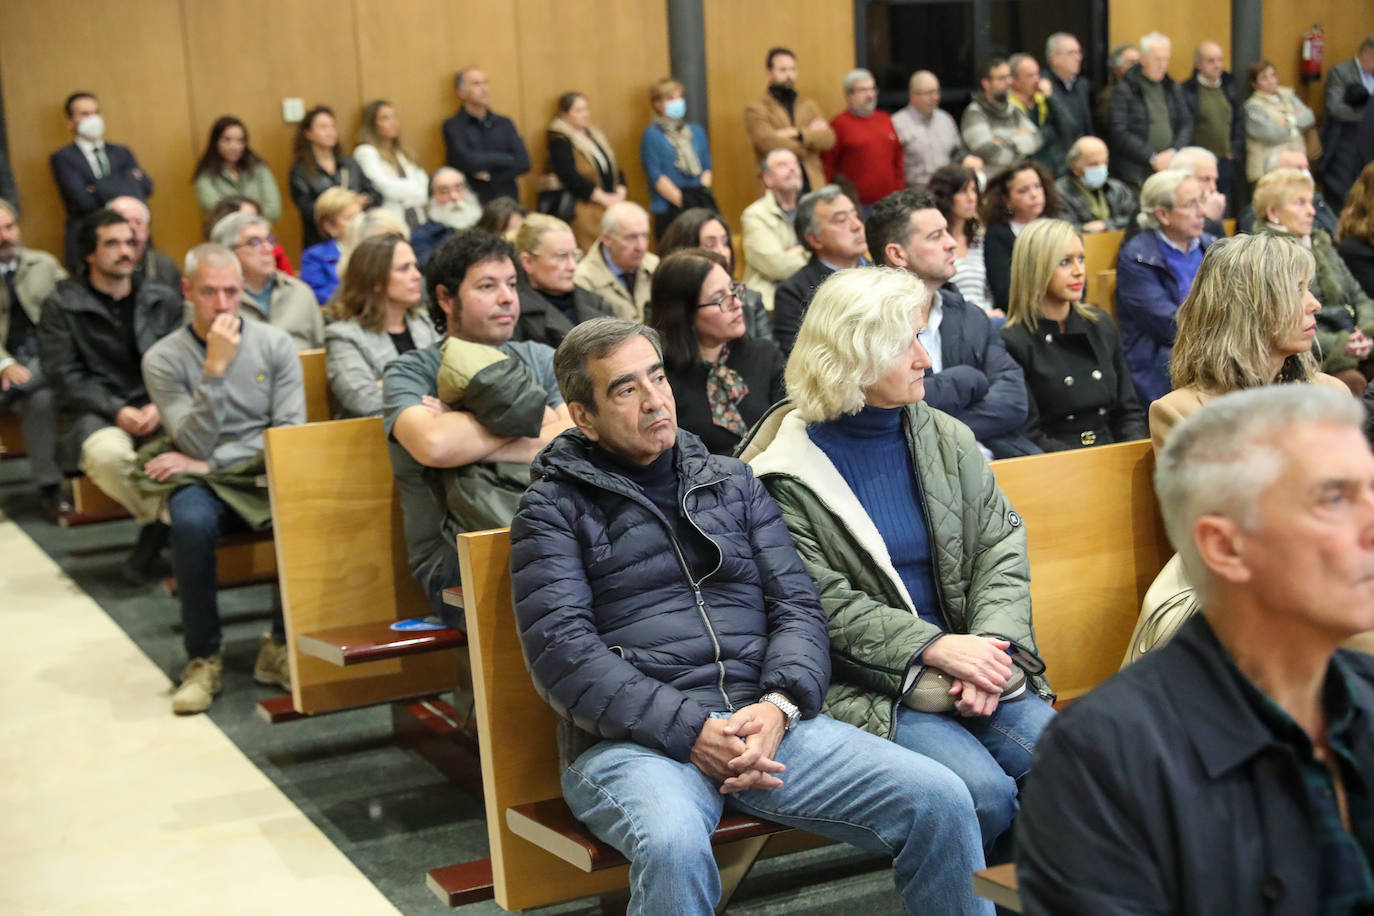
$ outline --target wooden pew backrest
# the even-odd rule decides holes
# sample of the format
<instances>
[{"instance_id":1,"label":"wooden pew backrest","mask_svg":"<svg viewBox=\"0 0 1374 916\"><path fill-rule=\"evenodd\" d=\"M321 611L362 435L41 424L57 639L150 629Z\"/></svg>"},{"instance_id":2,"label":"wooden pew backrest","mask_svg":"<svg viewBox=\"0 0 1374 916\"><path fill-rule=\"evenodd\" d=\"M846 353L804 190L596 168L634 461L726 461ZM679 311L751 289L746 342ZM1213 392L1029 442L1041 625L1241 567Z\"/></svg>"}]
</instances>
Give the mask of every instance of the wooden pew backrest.
<instances>
[{"instance_id":1,"label":"wooden pew backrest","mask_svg":"<svg viewBox=\"0 0 1374 916\"><path fill-rule=\"evenodd\" d=\"M1026 526L1031 574L1031 592L1036 638L1047 666L1047 676L1061 701L1079 697L1117 671L1132 633L1146 589L1172 554L1158 511L1152 484L1154 456L1148 439L1127 443L992 462L998 482Z\"/></svg>"},{"instance_id":2,"label":"wooden pew backrest","mask_svg":"<svg viewBox=\"0 0 1374 916\"><path fill-rule=\"evenodd\" d=\"M326 367L326 351L322 348L298 351L303 374L306 405L306 421L310 423L328 421L332 416L329 386Z\"/></svg>"},{"instance_id":3,"label":"wooden pew backrest","mask_svg":"<svg viewBox=\"0 0 1374 916\"><path fill-rule=\"evenodd\" d=\"M449 651L342 667L300 652L296 636L314 631L421 616L431 613L427 601L408 570L400 506L380 418L366 418L268 429L265 434L265 451L274 523L276 551L293 684L293 704L300 713L318 713L450 690L458 683L457 658Z\"/></svg>"},{"instance_id":4,"label":"wooden pew backrest","mask_svg":"<svg viewBox=\"0 0 1374 916\"><path fill-rule=\"evenodd\" d=\"M1115 268L1118 254L1124 237L1124 230L1116 230L1103 232L1083 234L1085 275L1089 279L1097 276L1098 272Z\"/></svg>"},{"instance_id":5,"label":"wooden pew backrest","mask_svg":"<svg viewBox=\"0 0 1374 916\"><path fill-rule=\"evenodd\" d=\"M515 621L511 594L509 529L462 534L458 538L486 813L496 901L507 910L519 910L604 892L627 885L628 865L586 873L512 832L507 823L506 809L561 796L555 730L558 717L536 693L526 667Z\"/></svg>"},{"instance_id":6,"label":"wooden pew backrest","mask_svg":"<svg viewBox=\"0 0 1374 916\"><path fill-rule=\"evenodd\" d=\"M1105 311L1115 319L1116 317L1115 292L1117 271L1114 269L1101 271L1091 280L1090 287L1095 294L1095 299L1089 299L1090 303Z\"/></svg>"}]
</instances>

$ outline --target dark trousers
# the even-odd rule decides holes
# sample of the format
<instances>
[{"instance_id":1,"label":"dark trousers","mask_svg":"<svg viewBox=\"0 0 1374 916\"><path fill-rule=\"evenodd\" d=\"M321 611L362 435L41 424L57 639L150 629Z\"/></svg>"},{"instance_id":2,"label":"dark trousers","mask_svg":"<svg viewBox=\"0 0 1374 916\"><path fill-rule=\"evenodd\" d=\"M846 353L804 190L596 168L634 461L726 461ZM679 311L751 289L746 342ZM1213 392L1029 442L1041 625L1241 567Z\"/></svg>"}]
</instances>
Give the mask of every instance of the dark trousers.
<instances>
[{"instance_id":1,"label":"dark trousers","mask_svg":"<svg viewBox=\"0 0 1374 916\"><path fill-rule=\"evenodd\" d=\"M209 657L219 651L222 637L217 600L217 560L215 549L221 535L245 528L241 518L206 486L192 485L176 491L169 500L168 507L171 522L170 541L173 568L178 588L185 650L190 658ZM279 605L274 611L271 637L280 644L285 642L284 623Z\"/></svg>"}]
</instances>

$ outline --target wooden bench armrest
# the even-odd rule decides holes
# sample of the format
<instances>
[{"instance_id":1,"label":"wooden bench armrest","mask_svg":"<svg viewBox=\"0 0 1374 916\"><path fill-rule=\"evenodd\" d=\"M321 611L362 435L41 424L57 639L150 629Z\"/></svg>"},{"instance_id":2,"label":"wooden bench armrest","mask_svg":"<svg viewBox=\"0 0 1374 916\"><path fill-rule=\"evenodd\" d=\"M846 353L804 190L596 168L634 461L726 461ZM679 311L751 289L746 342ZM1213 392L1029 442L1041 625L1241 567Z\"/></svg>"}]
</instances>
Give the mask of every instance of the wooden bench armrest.
<instances>
[{"instance_id":1,"label":"wooden bench armrest","mask_svg":"<svg viewBox=\"0 0 1374 916\"><path fill-rule=\"evenodd\" d=\"M395 631L390 629L391 620L374 623L336 627L300 634L297 638L297 647L301 652L342 667L369 662L460 648L468 645L465 632L454 628L420 631Z\"/></svg>"},{"instance_id":2,"label":"wooden bench armrest","mask_svg":"<svg viewBox=\"0 0 1374 916\"><path fill-rule=\"evenodd\" d=\"M1019 889L1014 862L983 869L973 874L973 887L976 894L993 902L998 906L1018 913L1022 912L1019 896Z\"/></svg>"},{"instance_id":3,"label":"wooden bench armrest","mask_svg":"<svg viewBox=\"0 0 1374 916\"><path fill-rule=\"evenodd\" d=\"M506 810L507 824L511 831L583 871L590 872L627 864L627 860L615 849L594 836L586 826L576 819L562 797L511 807ZM710 839L713 846L780 833L791 829L781 824L745 815L726 813Z\"/></svg>"}]
</instances>

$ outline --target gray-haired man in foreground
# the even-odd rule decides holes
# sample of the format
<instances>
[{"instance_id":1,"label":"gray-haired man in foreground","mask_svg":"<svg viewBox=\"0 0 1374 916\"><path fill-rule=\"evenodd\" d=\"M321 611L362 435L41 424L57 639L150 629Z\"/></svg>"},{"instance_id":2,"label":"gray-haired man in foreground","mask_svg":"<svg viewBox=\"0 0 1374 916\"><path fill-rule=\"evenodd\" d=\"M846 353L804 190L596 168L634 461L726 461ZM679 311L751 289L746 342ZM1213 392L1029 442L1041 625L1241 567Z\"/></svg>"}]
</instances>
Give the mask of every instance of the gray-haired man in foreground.
<instances>
[{"instance_id":1,"label":"gray-haired man in foreground","mask_svg":"<svg viewBox=\"0 0 1374 916\"><path fill-rule=\"evenodd\" d=\"M1158 460L1154 479L1166 527L1204 608L1170 642L1075 703L1051 723L1040 740L1018 819L1017 872L1026 913L1358 913L1374 905L1374 657L1337 648L1348 637L1374 627L1374 457L1361 432L1364 413L1356 399L1311 385L1294 383L1218 397L1175 429Z\"/></svg>"}]
</instances>

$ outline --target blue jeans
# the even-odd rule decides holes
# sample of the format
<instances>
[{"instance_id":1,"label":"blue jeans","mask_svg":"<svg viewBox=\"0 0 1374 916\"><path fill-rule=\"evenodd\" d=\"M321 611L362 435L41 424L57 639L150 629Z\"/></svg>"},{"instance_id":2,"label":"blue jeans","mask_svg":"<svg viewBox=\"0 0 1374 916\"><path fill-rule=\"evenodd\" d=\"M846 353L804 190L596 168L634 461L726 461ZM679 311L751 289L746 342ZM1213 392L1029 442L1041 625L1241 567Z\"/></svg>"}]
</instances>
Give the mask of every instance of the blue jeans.
<instances>
[{"instance_id":1,"label":"blue jeans","mask_svg":"<svg viewBox=\"0 0 1374 916\"><path fill-rule=\"evenodd\" d=\"M926 756L946 766L963 780L972 796L985 846L992 860L994 845L1012 826L1019 807L1018 790L1030 767L1031 754L1040 734L1054 714L1054 709L1036 695L1027 695L1018 701L1000 704L989 717L963 717L951 714L920 713L898 704L894 741L903 747Z\"/></svg>"},{"instance_id":2,"label":"blue jeans","mask_svg":"<svg viewBox=\"0 0 1374 916\"><path fill-rule=\"evenodd\" d=\"M781 788L720 795L717 784L690 763L681 763L651 749L629 741L604 741L583 753L562 776L562 789L572 811L599 837L630 859L630 914L711 914L720 896L719 874L708 841L725 807L817 833L893 858L896 885L907 913L992 914L993 906L973 895L971 873L985 865L972 800L966 787L949 769L886 740L823 716L799 722L782 740L776 758L787 767Z\"/></svg>"},{"instance_id":3,"label":"blue jeans","mask_svg":"<svg viewBox=\"0 0 1374 916\"><path fill-rule=\"evenodd\" d=\"M220 650L221 630L217 599L217 560L215 549L221 535L245 528L241 518L207 487L192 484L177 490L168 501L172 563L178 589L185 650L190 658L210 657ZM282 613L279 605L275 610L272 626L272 638L280 644L285 641Z\"/></svg>"}]
</instances>

